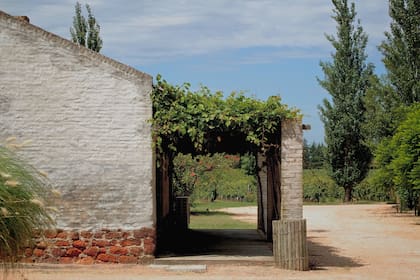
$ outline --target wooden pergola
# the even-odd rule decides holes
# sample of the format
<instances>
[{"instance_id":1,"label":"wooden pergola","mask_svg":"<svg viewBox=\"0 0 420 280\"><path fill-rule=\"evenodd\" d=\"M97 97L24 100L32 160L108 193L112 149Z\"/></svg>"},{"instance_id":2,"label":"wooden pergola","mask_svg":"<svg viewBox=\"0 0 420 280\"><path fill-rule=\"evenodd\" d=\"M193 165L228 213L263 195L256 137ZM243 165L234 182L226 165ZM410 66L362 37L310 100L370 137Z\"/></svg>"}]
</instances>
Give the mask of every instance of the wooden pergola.
<instances>
[{"instance_id":1,"label":"wooden pergola","mask_svg":"<svg viewBox=\"0 0 420 280\"><path fill-rule=\"evenodd\" d=\"M222 152L232 154L238 154L251 153L255 156L257 164L258 230L264 234L266 240L273 241L273 251L276 263L283 268L299 270L308 270L308 256L306 244L306 222L303 218L302 160L303 148L303 129L309 128L302 124L300 119L284 120L281 124L280 133L269 138L268 143L258 146L246 144L244 135L232 133L216 134L210 137L202 152L211 154ZM158 238L166 232L176 230L174 202L171 183L172 179L173 152L168 149L164 149L159 156L160 160L156 175L157 219ZM193 144L187 141L178 141L177 146L177 151L183 153L198 154Z\"/></svg>"}]
</instances>

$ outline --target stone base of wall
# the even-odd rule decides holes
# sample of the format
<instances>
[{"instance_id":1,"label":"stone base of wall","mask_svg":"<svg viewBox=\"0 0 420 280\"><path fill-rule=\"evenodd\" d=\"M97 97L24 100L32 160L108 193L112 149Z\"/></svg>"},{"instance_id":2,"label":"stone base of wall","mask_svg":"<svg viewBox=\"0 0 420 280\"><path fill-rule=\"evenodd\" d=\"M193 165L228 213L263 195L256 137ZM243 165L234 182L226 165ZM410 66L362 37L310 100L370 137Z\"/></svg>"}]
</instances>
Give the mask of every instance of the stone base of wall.
<instances>
[{"instance_id":1,"label":"stone base of wall","mask_svg":"<svg viewBox=\"0 0 420 280\"><path fill-rule=\"evenodd\" d=\"M114 230L104 229L97 231L73 231L55 230L46 232L42 238L36 238L34 246L26 249L22 261L28 263L49 263L72 264L117 263L132 264L145 263L149 263L154 259L154 255L156 244L156 231L152 228L144 228L137 230Z\"/></svg>"}]
</instances>

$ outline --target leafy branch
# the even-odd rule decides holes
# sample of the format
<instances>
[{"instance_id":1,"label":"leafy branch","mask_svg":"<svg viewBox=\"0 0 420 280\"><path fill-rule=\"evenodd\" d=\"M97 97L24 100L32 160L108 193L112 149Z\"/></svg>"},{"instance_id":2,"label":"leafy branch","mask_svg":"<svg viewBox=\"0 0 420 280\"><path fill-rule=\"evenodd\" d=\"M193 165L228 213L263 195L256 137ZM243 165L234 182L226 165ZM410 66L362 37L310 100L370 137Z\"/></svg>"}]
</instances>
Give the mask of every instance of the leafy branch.
<instances>
[{"instance_id":1,"label":"leafy branch","mask_svg":"<svg viewBox=\"0 0 420 280\"><path fill-rule=\"evenodd\" d=\"M179 151L180 143L190 143L198 153L206 152L208 140L223 141L222 135L242 135L247 144L262 147L266 144L272 144L269 140L280 133L282 120L302 117L297 109L289 109L287 105L282 104L280 96L273 96L264 101L246 96L242 93L233 92L226 98L221 91L213 93L205 86L196 91L190 91L190 84L186 83L180 86L175 86L168 83L158 74L152 94L153 107L154 111L152 123L156 148L161 152L165 149L175 152Z\"/></svg>"}]
</instances>

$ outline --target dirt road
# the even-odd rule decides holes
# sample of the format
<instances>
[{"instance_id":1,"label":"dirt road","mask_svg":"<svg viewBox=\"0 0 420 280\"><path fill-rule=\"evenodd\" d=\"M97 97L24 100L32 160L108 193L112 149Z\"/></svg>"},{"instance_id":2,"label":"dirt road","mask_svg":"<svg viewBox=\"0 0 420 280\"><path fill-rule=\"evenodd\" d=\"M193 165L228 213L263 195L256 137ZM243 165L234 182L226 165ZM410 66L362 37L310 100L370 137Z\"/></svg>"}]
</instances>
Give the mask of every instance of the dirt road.
<instances>
[{"instance_id":1,"label":"dirt road","mask_svg":"<svg viewBox=\"0 0 420 280\"><path fill-rule=\"evenodd\" d=\"M314 270L304 279L312 279L311 277L342 279L420 279L420 217L414 217L412 213L398 214L392 205L379 205L304 206L304 216L307 220L310 263ZM246 207L242 208L232 208L223 210L235 214L235 218L244 221L256 223L256 207Z\"/></svg>"},{"instance_id":2,"label":"dirt road","mask_svg":"<svg viewBox=\"0 0 420 280\"><path fill-rule=\"evenodd\" d=\"M342 206L312 206L306 207L304 212L308 222L308 232L310 251L315 266L333 273L346 273L346 279L420 279L420 219L412 214L397 214L395 209L390 205L344 205Z\"/></svg>"},{"instance_id":3,"label":"dirt road","mask_svg":"<svg viewBox=\"0 0 420 280\"><path fill-rule=\"evenodd\" d=\"M409 215L396 214L395 210L389 205L344 205L342 206L304 206L304 215L307 220L310 262L314 270L307 272L298 272L281 270L274 267L223 265L209 265L207 271L203 273L185 272L170 272L145 266L100 265L88 266L55 266L46 268L38 267L23 271L27 280L31 280L46 279L44 280L91 279L103 280L112 279L130 280L139 279L308 279L420 279L420 218ZM247 208L228 210L238 212L236 218L255 222L256 208Z\"/></svg>"}]
</instances>

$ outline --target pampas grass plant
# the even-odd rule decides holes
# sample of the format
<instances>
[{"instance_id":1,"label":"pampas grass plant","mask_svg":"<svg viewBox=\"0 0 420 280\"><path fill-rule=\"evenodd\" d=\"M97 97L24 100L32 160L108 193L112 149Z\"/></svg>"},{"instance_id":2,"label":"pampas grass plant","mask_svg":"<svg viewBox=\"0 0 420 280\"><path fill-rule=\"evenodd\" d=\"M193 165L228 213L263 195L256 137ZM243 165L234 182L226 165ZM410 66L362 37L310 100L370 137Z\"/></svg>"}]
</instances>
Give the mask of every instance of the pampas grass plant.
<instances>
[{"instance_id":1,"label":"pampas grass plant","mask_svg":"<svg viewBox=\"0 0 420 280\"><path fill-rule=\"evenodd\" d=\"M32 167L27 164L23 161L13 152L0 144L0 263L3 268L13 267L16 262L22 254L23 249L28 246L35 235L52 226L53 221L49 214L48 201L51 191L47 179Z\"/></svg>"}]
</instances>

